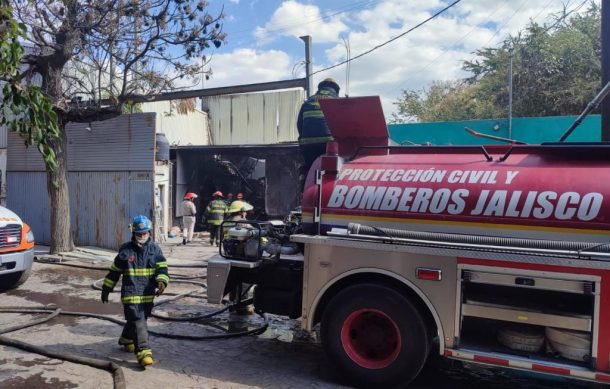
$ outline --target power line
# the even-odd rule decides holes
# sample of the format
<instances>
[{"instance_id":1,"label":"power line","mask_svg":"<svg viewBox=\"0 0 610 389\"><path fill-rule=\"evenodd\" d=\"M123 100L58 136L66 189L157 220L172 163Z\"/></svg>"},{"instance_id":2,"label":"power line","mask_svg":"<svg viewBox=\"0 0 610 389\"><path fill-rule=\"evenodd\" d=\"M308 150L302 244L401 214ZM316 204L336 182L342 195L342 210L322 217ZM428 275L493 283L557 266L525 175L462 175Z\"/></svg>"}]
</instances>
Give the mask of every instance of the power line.
<instances>
[{"instance_id":1,"label":"power line","mask_svg":"<svg viewBox=\"0 0 610 389\"><path fill-rule=\"evenodd\" d=\"M314 75L337 67L350 62L374 51L400 38L418 28L430 21L462 1L461 0L457 0L452 3L439 11L420 23L395 37L364 52L354 57L348 59L339 63L314 72L310 75Z\"/></svg>"},{"instance_id":2,"label":"power line","mask_svg":"<svg viewBox=\"0 0 610 389\"><path fill-rule=\"evenodd\" d=\"M482 47L486 47L501 30L505 27L520 10L527 4L528 0L525 0L511 15L503 24L498 27L494 33L490 38Z\"/></svg>"},{"instance_id":3,"label":"power line","mask_svg":"<svg viewBox=\"0 0 610 389\"><path fill-rule=\"evenodd\" d=\"M547 32L556 26L564 20L571 14L580 10L589 0L585 0L579 5L570 11L561 16L558 20L556 20L553 24L546 28L544 32Z\"/></svg>"}]
</instances>

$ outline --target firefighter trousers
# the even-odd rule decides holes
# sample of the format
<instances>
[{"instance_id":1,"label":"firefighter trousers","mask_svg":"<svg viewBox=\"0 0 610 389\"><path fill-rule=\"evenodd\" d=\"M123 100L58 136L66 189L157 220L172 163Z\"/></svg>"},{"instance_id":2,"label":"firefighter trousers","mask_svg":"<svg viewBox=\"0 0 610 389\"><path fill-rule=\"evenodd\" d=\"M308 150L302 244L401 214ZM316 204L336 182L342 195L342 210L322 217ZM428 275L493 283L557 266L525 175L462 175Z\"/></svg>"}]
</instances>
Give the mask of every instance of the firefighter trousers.
<instances>
[{"instance_id":1,"label":"firefighter trousers","mask_svg":"<svg viewBox=\"0 0 610 389\"><path fill-rule=\"evenodd\" d=\"M307 175L314 161L320 156L326 154L326 143L312 143L308 144L300 144L300 149L304 162L300 170L299 182L301 190L301 194L303 192Z\"/></svg>"},{"instance_id":2,"label":"firefighter trousers","mask_svg":"<svg viewBox=\"0 0 610 389\"><path fill-rule=\"evenodd\" d=\"M122 344L134 343L136 353L140 351L150 349L148 339L148 335L147 320L152 311L153 305L152 303L148 303L144 304L123 304L126 323L123 329L119 343Z\"/></svg>"},{"instance_id":3,"label":"firefighter trousers","mask_svg":"<svg viewBox=\"0 0 610 389\"><path fill-rule=\"evenodd\" d=\"M218 246L221 238L221 225L210 224L210 244L213 244L215 241Z\"/></svg>"}]
</instances>

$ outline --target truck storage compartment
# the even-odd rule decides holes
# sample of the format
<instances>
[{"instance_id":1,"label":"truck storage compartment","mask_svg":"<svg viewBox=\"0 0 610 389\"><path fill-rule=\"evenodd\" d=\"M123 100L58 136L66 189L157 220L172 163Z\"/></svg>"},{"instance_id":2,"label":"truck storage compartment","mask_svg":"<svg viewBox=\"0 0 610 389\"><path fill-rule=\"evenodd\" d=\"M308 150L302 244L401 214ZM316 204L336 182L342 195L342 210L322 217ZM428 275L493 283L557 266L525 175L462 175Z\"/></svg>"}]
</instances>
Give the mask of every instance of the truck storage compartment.
<instances>
[{"instance_id":1,"label":"truck storage compartment","mask_svg":"<svg viewBox=\"0 0 610 389\"><path fill-rule=\"evenodd\" d=\"M578 278L572 275L552 274L537 275L530 272L510 274L505 270L494 273L494 269L484 270L461 269L458 293L460 318L458 342L460 348L481 349L504 354L509 354L592 367L595 355L592 345L596 322L595 311L598 286L594 281Z\"/></svg>"},{"instance_id":2,"label":"truck storage compartment","mask_svg":"<svg viewBox=\"0 0 610 389\"><path fill-rule=\"evenodd\" d=\"M226 261L231 263L231 269L223 294L231 292L240 284L246 284L242 288L242 292L250 285L254 285L253 302L256 309L263 312L288 316L292 318L297 318L301 315L303 270L303 255L286 255L282 254L279 259L271 261L264 261L250 262L234 260Z\"/></svg>"}]
</instances>

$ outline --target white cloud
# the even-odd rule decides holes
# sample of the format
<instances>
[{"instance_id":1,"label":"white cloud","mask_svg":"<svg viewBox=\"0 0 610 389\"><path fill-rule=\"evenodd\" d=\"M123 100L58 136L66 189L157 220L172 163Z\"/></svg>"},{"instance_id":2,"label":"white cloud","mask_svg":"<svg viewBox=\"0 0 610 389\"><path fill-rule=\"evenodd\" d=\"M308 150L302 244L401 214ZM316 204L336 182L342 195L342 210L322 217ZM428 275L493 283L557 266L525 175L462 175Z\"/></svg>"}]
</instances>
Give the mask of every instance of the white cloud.
<instances>
[{"instance_id":1,"label":"white cloud","mask_svg":"<svg viewBox=\"0 0 610 389\"><path fill-rule=\"evenodd\" d=\"M351 63L349 90L350 96L380 95L387 119L395 109L392 103L401 95L402 89L422 89L435 80L449 80L467 76L461 67L464 60L474 59L473 52L482 47L495 46L510 34L514 34L525 27L532 19L540 23L551 22L547 15L562 10L564 0L523 0L507 1L485 0L468 0L460 3L447 12L414 31ZM324 11L312 2L307 4L292 0L286 0L274 11L265 25L257 29L256 36L269 42L276 36L292 36L311 35L315 44L324 43L333 44L325 52L314 57L314 71L345 60L346 50L339 36L348 36L353 57L389 40L421 22L448 4L450 0L409 1L399 0L379 0L374 8L364 9L354 7L348 11L324 18ZM205 82L205 87L212 87L263 82L303 76L303 67L300 74L293 75L293 67L297 60L281 50L257 50L241 48L229 53L214 55L212 65L214 74L211 80ZM342 93L346 92L345 65L314 75L314 86L325 77L334 77L342 87ZM582 1L573 1L567 9L577 7ZM328 7L327 2L316 0L318 4Z\"/></svg>"},{"instance_id":2,"label":"white cloud","mask_svg":"<svg viewBox=\"0 0 610 389\"><path fill-rule=\"evenodd\" d=\"M291 78L292 67L294 62L287 53L277 50L271 50L261 51L245 48L241 48L233 51L234 52L213 55L210 65L213 73L210 80L205 81L205 87L215 87L266 82L289 78Z\"/></svg>"},{"instance_id":3,"label":"white cloud","mask_svg":"<svg viewBox=\"0 0 610 389\"><path fill-rule=\"evenodd\" d=\"M282 3L263 27L257 27L254 34L257 39L263 43L269 43L276 37L281 35L298 37L305 35L314 35L316 41L321 43L338 41L341 33L347 31L348 26L342 22L338 15L328 17L324 17L321 13L319 7L315 5L303 4L293 0L287 0Z\"/></svg>"},{"instance_id":4,"label":"white cloud","mask_svg":"<svg viewBox=\"0 0 610 389\"><path fill-rule=\"evenodd\" d=\"M402 89L422 89L435 80L444 80L460 78L466 76L461 67L463 60L474 59L474 51L483 47L496 45L510 34L514 34L525 27L532 19L540 23L549 22L548 14L561 10L563 2L559 0L519 0L515 1L469 0L460 3L449 11L403 37L351 63L349 92L351 96L364 95L381 95L385 114L388 119L395 107L390 103L400 96ZM450 2L437 0L415 2L399 0L386 0L378 3L376 7L347 16L345 20L353 20L360 28L356 31L352 30L348 35L353 57L398 35L421 22ZM315 58L317 69L346 60L346 51L342 42L325 51L326 59ZM336 78L342 87L342 93L347 89L345 83L345 65L316 75L315 82L330 76ZM575 8L579 3L573 2L567 9ZM314 41L318 41L316 33L312 33Z\"/></svg>"},{"instance_id":5,"label":"white cloud","mask_svg":"<svg viewBox=\"0 0 610 389\"><path fill-rule=\"evenodd\" d=\"M239 4L240 0L229 0L229 2L235 4Z\"/></svg>"}]
</instances>

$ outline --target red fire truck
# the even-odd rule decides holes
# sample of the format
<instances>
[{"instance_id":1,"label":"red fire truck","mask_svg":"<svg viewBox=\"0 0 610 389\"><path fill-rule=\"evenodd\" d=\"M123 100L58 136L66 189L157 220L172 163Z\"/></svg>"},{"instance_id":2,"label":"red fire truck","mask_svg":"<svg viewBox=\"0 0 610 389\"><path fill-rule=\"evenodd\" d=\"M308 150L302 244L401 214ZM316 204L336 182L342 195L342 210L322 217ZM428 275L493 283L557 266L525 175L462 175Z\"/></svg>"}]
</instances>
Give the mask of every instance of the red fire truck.
<instances>
[{"instance_id":1,"label":"red fire truck","mask_svg":"<svg viewBox=\"0 0 610 389\"><path fill-rule=\"evenodd\" d=\"M239 299L245 284L254 285L253 304L258 311L301 318L303 328L312 331L319 328L322 344L333 363L361 386L404 385L417 376L430 353L464 361L610 384L610 145L553 143L536 145L454 146L390 146L378 98L352 98L320 102L335 139L309 171L302 201L302 233L290 235L291 242L305 248L302 256L290 251L290 244L272 248L270 243L285 224L269 222L230 225L220 258L209 261L209 301L218 303L229 291Z\"/></svg>"}]
</instances>

